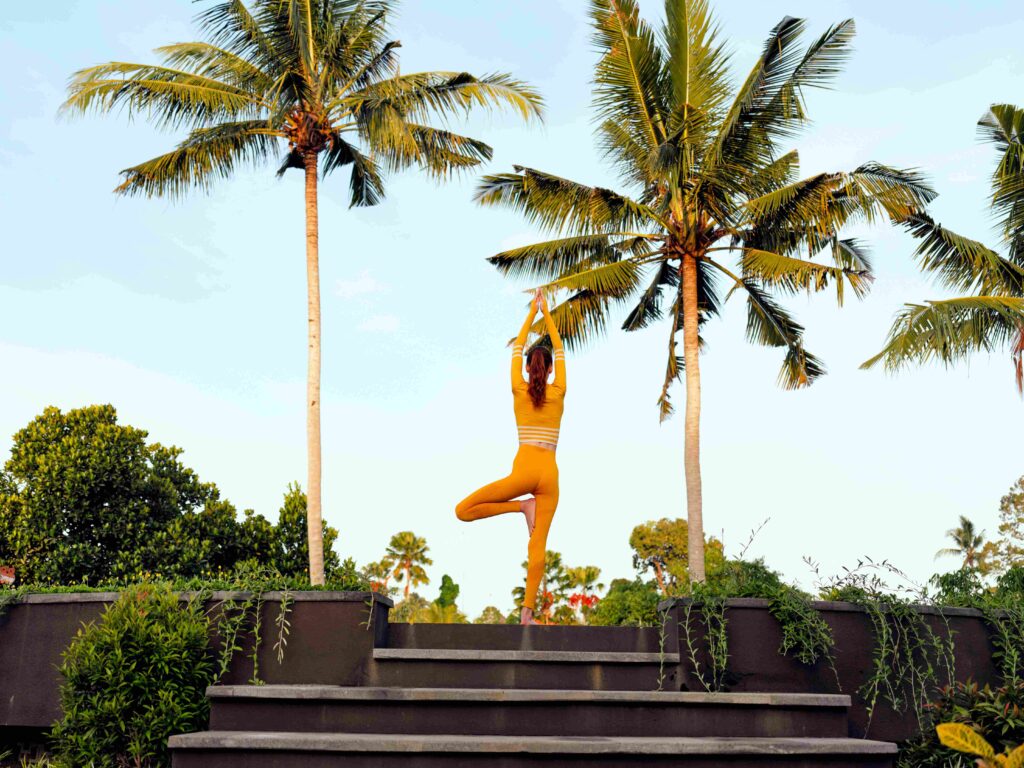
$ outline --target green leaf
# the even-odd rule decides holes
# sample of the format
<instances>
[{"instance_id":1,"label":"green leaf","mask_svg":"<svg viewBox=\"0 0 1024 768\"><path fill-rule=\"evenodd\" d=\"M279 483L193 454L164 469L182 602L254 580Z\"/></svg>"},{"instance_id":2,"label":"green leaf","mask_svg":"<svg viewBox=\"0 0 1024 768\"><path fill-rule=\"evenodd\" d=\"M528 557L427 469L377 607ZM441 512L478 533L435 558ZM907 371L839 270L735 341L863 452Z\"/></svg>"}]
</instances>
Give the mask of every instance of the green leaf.
<instances>
[{"instance_id":1,"label":"green leaf","mask_svg":"<svg viewBox=\"0 0 1024 768\"><path fill-rule=\"evenodd\" d=\"M880 353L862 364L861 368L869 368L883 362L887 371L897 371L911 364L923 364L936 360L948 365L961 360L978 351L990 352L1017 342L1024 324L1024 298L999 296L971 296L931 302L922 305L908 304L900 311L891 329L885 346Z\"/></svg>"}]
</instances>

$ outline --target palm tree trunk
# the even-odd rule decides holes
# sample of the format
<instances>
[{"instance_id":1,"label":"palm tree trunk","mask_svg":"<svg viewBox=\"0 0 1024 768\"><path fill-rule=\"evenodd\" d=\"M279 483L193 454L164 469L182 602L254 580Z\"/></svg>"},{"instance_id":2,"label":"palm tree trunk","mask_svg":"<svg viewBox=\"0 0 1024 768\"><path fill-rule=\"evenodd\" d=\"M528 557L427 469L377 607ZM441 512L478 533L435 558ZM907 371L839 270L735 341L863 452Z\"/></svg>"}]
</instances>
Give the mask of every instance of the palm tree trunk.
<instances>
[{"instance_id":1,"label":"palm tree trunk","mask_svg":"<svg viewBox=\"0 0 1024 768\"><path fill-rule=\"evenodd\" d=\"M404 591L404 595L405 599L408 599L410 591L411 585L411 561L406 562L405 570L406 582Z\"/></svg>"},{"instance_id":2,"label":"palm tree trunk","mask_svg":"<svg viewBox=\"0 0 1024 768\"><path fill-rule=\"evenodd\" d=\"M308 305L307 434L307 515L310 583L314 585L323 585L325 581L322 527L320 391L321 365L321 320L318 251L317 154L311 151L305 155L306 253Z\"/></svg>"},{"instance_id":3,"label":"palm tree trunk","mask_svg":"<svg viewBox=\"0 0 1024 768\"><path fill-rule=\"evenodd\" d=\"M702 512L702 495L700 461L700 416L701 404L699 360L697 268L697 261L694 255L686 253L682 260L683 327L684 337L685 385L686 390L684 459L687 500L688 546L688 568L691 580L700 583L705 582L704 539Z\"/></svg>"}]
</instances>

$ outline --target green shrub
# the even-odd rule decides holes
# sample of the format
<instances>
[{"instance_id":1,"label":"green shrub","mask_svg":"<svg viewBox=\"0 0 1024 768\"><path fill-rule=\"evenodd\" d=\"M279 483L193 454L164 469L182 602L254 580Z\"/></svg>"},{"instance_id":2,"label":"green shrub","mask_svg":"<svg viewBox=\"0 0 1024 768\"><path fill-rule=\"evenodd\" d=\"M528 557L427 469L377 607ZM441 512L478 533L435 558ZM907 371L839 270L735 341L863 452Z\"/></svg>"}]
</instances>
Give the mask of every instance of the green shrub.
<instances>
[{"instance_id":1,"label":"green shrub","mask_svg":"<svg viewBox=\"0 0 1024 768\"><path fill-rule=\"evenodd\" d=\"M661 624L657 609L659 595L654 584L636 580L617 579L612 582L606 595L592 610L588 618L588 624L599 626L653 626Z\"/></svg>"},{"instance_id":2,"label":"green shrub","mask_svg":"<svg viewBox=\"0 0 1024 768\"><path fill-rule=\"evenodd\" d=\"M166 745L169 735L204 729L209 715L205 689L213 680L213 664L208 637L211 628L200 600L183 601L164 584L135 586L125 591L98 621L81 628L65 653L60 670L65 679L61 689L63 717L53 730L55 752L63 764L96 768L153 768L170 765Z\"/></svg>"},{"instance_id":3,"label":"green shrub","mask_svg":"<svg viewBox=\"0 0 1024 768\"><path fill-rule=\"evenodd\" d=\"M941 698L927 706L930 721L935 724L954 722L970 726L982 736L999 752L1024 742L1024 682L996 688L969 683L960 683L944 688ZM925 728L923 734L903 744L897 763L898 768L966 768L973 765L973 760L940 744L934 728Z\"/></svg>"}]
</instances>

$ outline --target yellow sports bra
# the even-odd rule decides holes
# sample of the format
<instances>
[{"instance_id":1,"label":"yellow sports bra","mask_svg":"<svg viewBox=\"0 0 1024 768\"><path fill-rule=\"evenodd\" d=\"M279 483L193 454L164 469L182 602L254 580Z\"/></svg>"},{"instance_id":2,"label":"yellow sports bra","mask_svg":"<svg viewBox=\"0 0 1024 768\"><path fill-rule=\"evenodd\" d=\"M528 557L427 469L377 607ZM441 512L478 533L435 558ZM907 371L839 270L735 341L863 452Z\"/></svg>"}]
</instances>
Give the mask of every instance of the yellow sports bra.
<instances>
[{"instance_id":1,"label":"yellow sports bra","mask_svg":"<svg viewBox=\"0 0 1024 768\"><path fill-rule=\"evenodd\" d=\"M535 307L527 318L513 347L511 378L514 401L514 410L520 443L529 442L539 442L557 446L566 388L565 353L555 325L549 314L545 314L546 329L552 341L554 370L554 380L547 385L545 401L539 408L535 407L528 391L528 383L523 374L523 350L536 313Z\"/></svg>"}]
</instances>

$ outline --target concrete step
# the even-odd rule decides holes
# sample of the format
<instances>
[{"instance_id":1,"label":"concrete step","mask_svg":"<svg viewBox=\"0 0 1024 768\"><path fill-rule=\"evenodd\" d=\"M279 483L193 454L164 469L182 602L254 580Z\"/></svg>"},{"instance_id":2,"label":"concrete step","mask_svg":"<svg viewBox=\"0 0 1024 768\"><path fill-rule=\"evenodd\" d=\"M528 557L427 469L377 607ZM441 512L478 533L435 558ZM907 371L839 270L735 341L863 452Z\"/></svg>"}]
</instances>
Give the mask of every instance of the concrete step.
<instances>
[{"instance_id":1,"label":"concrete step","mask_svg":"<svg viewBox=\"0 0 1024 768\"><path fill-rule=\"evenodd\" d=\"M262 686L213 686L206 692L211 702L211 731L261 731L429 734L457 732L464 735L595 737L601 736L686 737L847 737L849 697L841 695L611 691L571 690L504 690L437 688L400 688L266 685Z\"/></svg>"},{"instance_id":2,"label":"concrete step","mask_svg":"<svg viewBox=\"0 0 1024 768\"><path fill-rule=\"evenodd\" d=\"M854 739L603 737L571 738L536 736L527 737L472 736L418 736L381 733L301 733L237 731L231 732L205 732L171 737L172 768L342 768L408 768L411 764L419 768L518 768L541 765L618 767L623 766L686 766L690 768L823 768L891 768L896 749L894 744Z\"/></svg>"},{"instance_id":3,"label":"concrete step","mask_svg":"<svg viewBox=\"0 0 1024 768\"><path fill-rule=\"evenodd\" d=\"M663 641L668 651L669 637L662 638L659 627L617 627L486 625L430 624L391 623L389 627L387 646L393 648L569 651L602 651L658 653Z\"/></svg>"},{"instance_id":4,"label":"concrete step","mask_svg":"<svg viewBox=\"0 0 1024 768\"><path fill-rule=\"evenodd\" d=\"M368 683L372 686L391 687L618 690L672 690L678 688L675 680L679 658L677 653L584 651L516 650L428 648L387 648L374 648Z\"/></svg>"}]
</instances>

